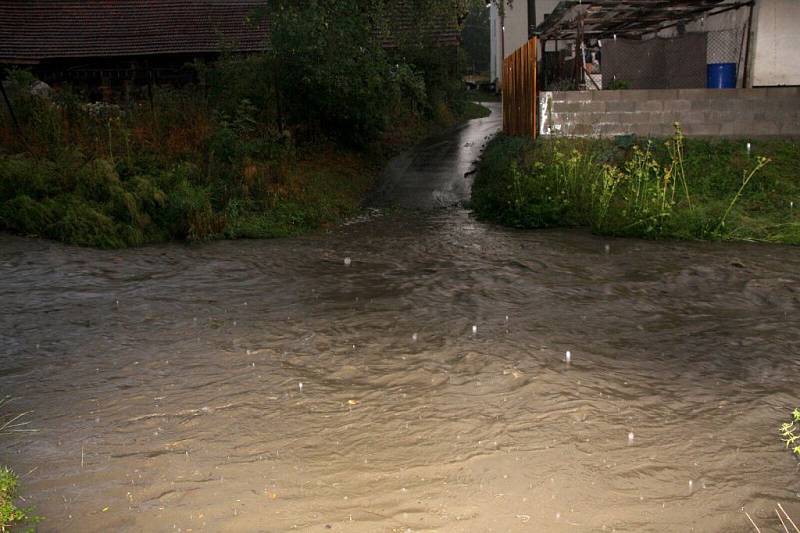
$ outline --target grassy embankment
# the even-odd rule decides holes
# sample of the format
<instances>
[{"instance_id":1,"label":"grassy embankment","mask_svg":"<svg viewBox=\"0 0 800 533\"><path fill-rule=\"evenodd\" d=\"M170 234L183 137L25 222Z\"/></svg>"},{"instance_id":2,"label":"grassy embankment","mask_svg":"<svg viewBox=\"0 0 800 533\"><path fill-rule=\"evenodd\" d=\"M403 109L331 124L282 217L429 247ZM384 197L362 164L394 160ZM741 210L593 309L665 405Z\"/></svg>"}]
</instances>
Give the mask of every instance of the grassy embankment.
<instances>
[{"instance_id":1,"label":"grassy embankment","mask_svg":"<svg viewBox=\"0 0 800 533\"><path fill-rule=\"evenodd\" d=\"M67 88L45 97L31 94L32 76L18 71L8 86L23 133L16 131L6 109L0 109L0 230L94 247L117 248L174 240L200 241L223 238L260 238L294 235L330 226L357 212L388 157L429 134L463 120L488 115L488 109L469 102L454 89L448 93L433 86L415 96L400 86L384 97L395 103L372 110L370 116L352 118L359 110L335 108L324 124L297 103L293 123L288 112L279 117L277 87L270 88L269 57L226 60L203 72L203 86L156 88L152 100L143 96L126 106L90 103L84 96ZM427 87L421 79L414 78L419 87Z\"/></svg>"},{"instance_id":2,"label":"grassy embankment","mask_svg":"<svg viewBox=\"0 0 800 533\"><path fill-rule=\"evenodd\" d=\"M498 137L486 148L473 189L472 206L479 217L522 228L568 227L577 226L590 227L596 234L650 238L728 240L745 240L800 244L800 140L754 140L749 144L744 140L713 140L685 139L677 128L675 136L667 140L540 139L535 142L522 138Z\"/></svg>"}]
</instances>

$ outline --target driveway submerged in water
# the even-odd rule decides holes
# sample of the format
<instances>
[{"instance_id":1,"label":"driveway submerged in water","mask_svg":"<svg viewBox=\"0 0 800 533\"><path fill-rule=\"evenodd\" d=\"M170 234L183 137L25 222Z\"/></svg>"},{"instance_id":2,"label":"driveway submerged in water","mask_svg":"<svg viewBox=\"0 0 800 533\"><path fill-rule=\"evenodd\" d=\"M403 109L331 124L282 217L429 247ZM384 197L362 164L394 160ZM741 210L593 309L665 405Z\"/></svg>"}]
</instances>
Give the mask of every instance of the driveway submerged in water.
<instances>
[{"instance_id":1,"label":"driveway submerged in water","mask_svg":"<svg viewBox=\"0 0 800 533\"><path fill-rule=\"evenodd\" d=\"M779 441L775 431L798 401L800 253L793 247L609 240L578 231L521 232L477 223L462 209L391 214L344 226L326 235L267 241L228 241L199 246L168 245L121 251L98 251L0 235L0 386L41 432L2 441L2 459L24 475L24 494L46 519L42 531L600 531L747 531L742 506L765 528L779 525L771 510L779 500L794 517L799 517L797 463Z\"/></svg>"},{"instance_id":2,"label":"driveway submerged in water","mask_svg":"<svg viewBox=\"0 0 800 533\"><path fill-rule=\"evenodd\" d=\"M392 160L384 171L381 181L370 202L374 205L426 210L444 207L460 206L469 201L473 178L474 164L488 140L502 128L501 104L494 102L481 103L493 112L490 116L470 121L424 143L415 149Z\"/></svg>"}]
</instances>

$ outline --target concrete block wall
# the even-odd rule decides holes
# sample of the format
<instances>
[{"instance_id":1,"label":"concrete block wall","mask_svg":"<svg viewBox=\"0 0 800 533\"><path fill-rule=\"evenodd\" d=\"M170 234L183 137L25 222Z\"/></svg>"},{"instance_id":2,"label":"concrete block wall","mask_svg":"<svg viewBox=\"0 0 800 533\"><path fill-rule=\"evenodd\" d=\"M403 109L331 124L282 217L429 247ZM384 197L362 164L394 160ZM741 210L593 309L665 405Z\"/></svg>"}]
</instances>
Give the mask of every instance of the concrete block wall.
<instances>
[{"instance_id":1,"label":"concrete block wall","mask_svg":"<svg viewBox=\"0 0 800 533\"><path fill-rule=\"evenodd\" d=\"M706 137L800 137L800 87L773 87L769 88L715 90L707 89L593 91L545 92L540 94L540 131L541 135L599 137L610 137L633 134L638 136L665 137L672 135L674 122L680 123L685 136Z\"/></svg>"}]
</instances>

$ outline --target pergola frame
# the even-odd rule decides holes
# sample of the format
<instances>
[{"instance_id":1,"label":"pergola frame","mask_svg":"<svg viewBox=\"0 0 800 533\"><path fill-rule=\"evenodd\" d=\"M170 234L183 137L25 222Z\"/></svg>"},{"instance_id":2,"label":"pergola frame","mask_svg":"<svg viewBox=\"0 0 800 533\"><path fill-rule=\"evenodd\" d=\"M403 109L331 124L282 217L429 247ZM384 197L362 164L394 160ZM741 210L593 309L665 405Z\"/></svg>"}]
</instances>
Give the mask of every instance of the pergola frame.
<instances>
[{"instance_id":1,"label":"pergola frame","mask_svg":"<svg viewBox=\"0 0 800 533\"><path fill-rule=\"evenodd\" d=\"M703 16L710 16L752 5L754 0L731 2L723 0L587 0L583 1L563 1L545 19L536 29L535 33L543 41L555 39L563 40L612 38L616 36L623 38L636 39L682 24L687 24Z\"/></svg>"}]
</instances>

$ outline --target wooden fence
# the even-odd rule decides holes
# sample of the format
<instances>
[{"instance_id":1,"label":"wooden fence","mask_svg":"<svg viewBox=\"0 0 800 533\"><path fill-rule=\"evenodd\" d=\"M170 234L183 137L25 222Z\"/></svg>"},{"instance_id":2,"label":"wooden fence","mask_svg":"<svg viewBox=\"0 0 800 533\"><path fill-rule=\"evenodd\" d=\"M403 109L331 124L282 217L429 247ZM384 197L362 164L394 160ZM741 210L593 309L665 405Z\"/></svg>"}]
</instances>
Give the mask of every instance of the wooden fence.
<instances>
[{"instance_id":1,"label":"wooden fence","mask_svg":"<svg viewBox=\"0 0 800 533\"><path fill-rule=\"evenodd\" d=\"M537 122L538 92L537 87L537 61L538 39L534 37L521 47L504 59L502 87L503 107L503 131L508 135L537 137Z\"/></svg>"}]
</instances>

